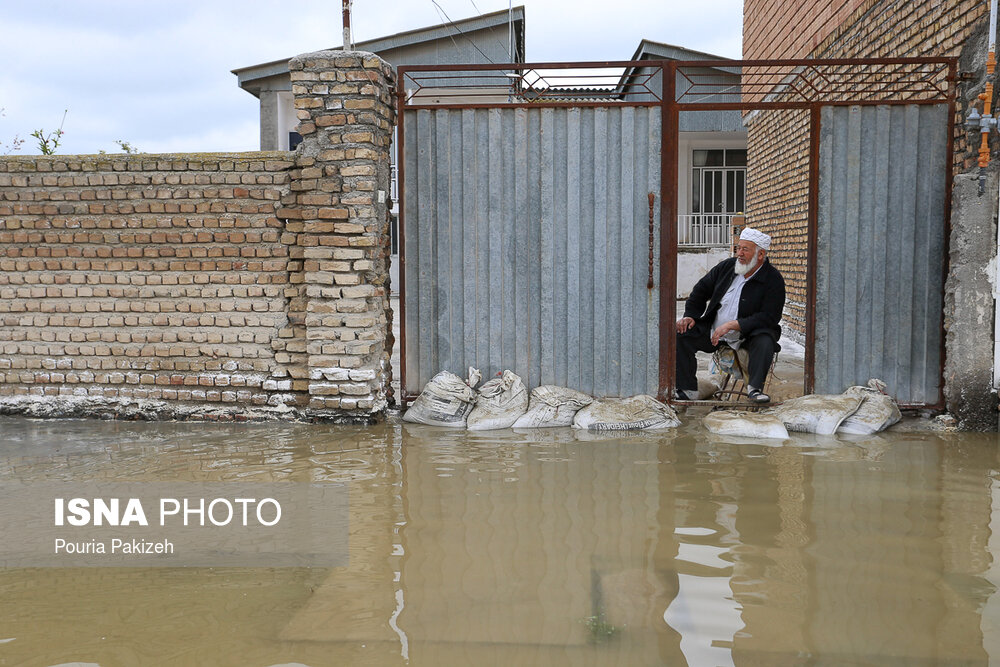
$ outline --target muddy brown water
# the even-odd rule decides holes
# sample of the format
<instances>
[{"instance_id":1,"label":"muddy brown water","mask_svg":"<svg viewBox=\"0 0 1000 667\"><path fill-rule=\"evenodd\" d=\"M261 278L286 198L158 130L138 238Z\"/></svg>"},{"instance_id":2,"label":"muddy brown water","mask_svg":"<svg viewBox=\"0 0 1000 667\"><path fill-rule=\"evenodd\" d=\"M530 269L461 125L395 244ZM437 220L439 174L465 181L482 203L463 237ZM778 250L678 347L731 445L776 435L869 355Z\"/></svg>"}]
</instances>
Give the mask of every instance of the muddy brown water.
<instances>
[{"instance_id":1,"label":"muddy brown water","mask_svg":"<svg viewBox=\"0 0 1000 667\"><path fill-rule=\"evenodd\" d=\"M649 665L985 665L1000 661L999 537L1000 477L997 435L900 431L862 438L800 436L772 445L711 436L693 418L669 433L604 436L564 429L472 433L397 423L374 427L280 424L134 423L0 418L0 481L345 481L350 493L350 561L344 568L49 568L0 570L0 665L353 665L594 664Z\"/></svg>"}]
</instances>

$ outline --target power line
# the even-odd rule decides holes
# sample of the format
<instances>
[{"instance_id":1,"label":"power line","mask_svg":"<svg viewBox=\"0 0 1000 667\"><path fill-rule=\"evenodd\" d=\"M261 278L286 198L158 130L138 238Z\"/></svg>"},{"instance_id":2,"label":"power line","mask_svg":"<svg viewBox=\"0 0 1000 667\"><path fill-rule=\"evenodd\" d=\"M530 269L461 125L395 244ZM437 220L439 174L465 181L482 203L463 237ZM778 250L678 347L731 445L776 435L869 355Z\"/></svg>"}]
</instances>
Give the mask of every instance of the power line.
<instances>
[{"instance_id":1,"label":"power line","mask_svg":"<svg viewBox=\"0 0 1000 667\"><path fill-rule=\"evenodd\" d=\"M438 12L444 16L446 22L468 41L482 56L492 64L497 64L484 52L480 49L478 45L461 30L442 8L436 0L430 0L435 7L437 8ZM454 44L454 37L451 38Z\"/></svg>"},{"instance_id":2,"label":"power line","mask_svg":"<svg viewBox=\"0 0 1000 667\"><path fill-rule=\"evenodd\" d=\"M494 34L494 40L508 56L512 63L514 62L514 57L512 49L513 44L503 44ZM479 15L482 16L482 12L476 4L475 0L470 0L471 4Z\"/></svg>"},{"instance_id":3,"label":"power line","mask_svg":"<svg viewBox=\"0 0 1000 667\"><path fill-rule=\"evenodd\" d=\"M445 16L440 9L441 8L436 7L436 10L442 23L446 23ZM458 45L454 38L454 36L449 33L448 35L451 40L458 50Z\"/></svg>"}]
</instances>

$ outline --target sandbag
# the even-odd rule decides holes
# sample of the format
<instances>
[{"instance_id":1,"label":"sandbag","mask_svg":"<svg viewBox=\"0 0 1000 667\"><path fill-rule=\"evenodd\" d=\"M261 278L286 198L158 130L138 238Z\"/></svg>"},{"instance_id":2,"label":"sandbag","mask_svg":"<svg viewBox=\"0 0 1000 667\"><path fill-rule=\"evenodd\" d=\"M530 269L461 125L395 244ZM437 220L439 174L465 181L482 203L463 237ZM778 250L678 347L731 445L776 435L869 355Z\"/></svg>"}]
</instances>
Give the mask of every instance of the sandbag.
<instances>
[{"instance_id":1,"label":"sandbag","mask_svg":"<svg viewBox=\"0 0 1000 667\"><path fill-rule=\"evenodd\" d=\"M573 424L574 428L596 431L652 430L677 427L681 423L672 409L648 395L639 395L623 399L613 398L598 399L576 413Z\"/></svg>"},{"instance_id":2,"label":"sandbag","mask_svg":"<svg viewBox=\"0 0 1000 667\"><path fill-rule=\"evenodd\" d=\"M876 379L871 379L867 386L856 386L848 388L843 394L863 399L862 403L856 412L844 420L837 429L838 433L865 435L879 432L900 421L902 417L901 413L895 400L884 393L885 384Z\"/></svg>"},{"instance_id":3,"label":"sandbag","mask_svg":"<svg viewBox=\"0 0 1000 667\"><path fill-rule=\"evenodd\" d=\"M753 438L788 439L789 435L784 423L776 416L772 414L732 410L711 412L703 418L703 424L710 432L721 435L738 436Z\"/></svg>"},{"instance_id":4,"label":"sandbag","mask_svg":"<svg viewBox=\"0 0 1000 667\"><path fill-rule=\"evenodd\" d=\"M699 400L711 399L720 389L724 380L724 376L720 374L716 374L706 371L698 371L696 376L698 387L698 396Z\"/></svg>"},{"instance_id":5,"label":"sandbag","mask_svg":"<svg viewBox=\"0 0 1000 667\"><path fill-rule=\"evenodd\" d=\"M856 412L861 403L861 399L855 396L841 395L817 395L813 394L791 399L767 412L776 416L784 423L788 431L794 431L829 435L833 434L845 419Z\"/></svg>"},{"instance_id":6,"label":"sandbag","mask_svg":"<svg viewBox=\"0 0 1000 667\"><path fill-rule=\"evenodd\" d=\"M504 370L500 376L484 383L479 390L476 405L468 416L467 424L468 430L488 430L508 428L514 424L520 416L524 414L528 406L528 392L519 376L508 370Z\"/></svg>"},{"instance_id":7,"label":"sandbag","mask_svg":"<svg viewBox=\"0 0 1000 667\"><path fill-rule=\"evenodd\" d=\"M477 395L473 387L478 380L479 373L470 368L470 381L473 386L454 374L444 370L432 377L418 397L403 415L403 420L408 422L449 427L464 427L477 399Z\"/></svg>"},{"instance_id":8,"label":"sandbag","mask_svg":"<svg viewBox=\"0 0 1000 667\"><path fill-rule=\"evenodd\" d=\"M543 385L531 390L528 410L514 422L513 428L542 428L564 426L571 426L578 410L594 401L589 395L572 389L551 385Z\"/></svg>"}]
</instances>

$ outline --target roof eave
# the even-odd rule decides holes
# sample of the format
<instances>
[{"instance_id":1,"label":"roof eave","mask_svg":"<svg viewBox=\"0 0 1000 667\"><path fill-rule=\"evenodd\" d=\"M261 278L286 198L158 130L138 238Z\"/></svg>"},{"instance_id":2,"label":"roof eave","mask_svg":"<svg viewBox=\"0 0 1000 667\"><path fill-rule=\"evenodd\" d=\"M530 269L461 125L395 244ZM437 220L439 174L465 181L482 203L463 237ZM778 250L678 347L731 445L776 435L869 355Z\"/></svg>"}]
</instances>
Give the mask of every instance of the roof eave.
<instances>
[{"instance_id":1,"label":"roof eave","mask_svg":"<svg viewBox=\"0 0 1000 667\"><path fill-rule=\"evenodd\" d=\"M455 27L464 31L475 31L497 27L506 24L511 14L515 24L519 24L521 39L517 40L523 43L524 27L524 6L520 6L507 10L503 10L444 24L402 32L387 36L354 44L355 50L377 52L435 40L450 36L449 29ZM291 58L238 68L230 71L238 77L238 86L249 91L248 84L255 80L288 73L288 63ZM328 50L342 50L342 45Z\"/></svg>"}]
</instances>

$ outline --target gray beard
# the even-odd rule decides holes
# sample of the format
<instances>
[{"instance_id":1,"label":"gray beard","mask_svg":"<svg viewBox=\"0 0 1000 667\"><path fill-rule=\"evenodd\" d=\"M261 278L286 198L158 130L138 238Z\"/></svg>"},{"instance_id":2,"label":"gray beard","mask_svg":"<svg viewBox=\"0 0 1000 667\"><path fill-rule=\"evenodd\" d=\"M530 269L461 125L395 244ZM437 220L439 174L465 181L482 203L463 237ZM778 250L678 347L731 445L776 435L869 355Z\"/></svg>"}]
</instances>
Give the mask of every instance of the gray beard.
<instances>
[{"instance_id":1,"label":"gray beard","mask_svg":"<svg viewBox=\"0 0 1000 667\"><path fill-rule=\"evenodd\" d=\"M755 268L758 263L758 255L755 254L750 262L746 264L741 263L739 260L735 263L734 268L735 273L740 276L744 276Z\"/></svg>"}]
</instances>

